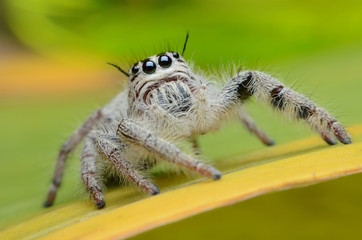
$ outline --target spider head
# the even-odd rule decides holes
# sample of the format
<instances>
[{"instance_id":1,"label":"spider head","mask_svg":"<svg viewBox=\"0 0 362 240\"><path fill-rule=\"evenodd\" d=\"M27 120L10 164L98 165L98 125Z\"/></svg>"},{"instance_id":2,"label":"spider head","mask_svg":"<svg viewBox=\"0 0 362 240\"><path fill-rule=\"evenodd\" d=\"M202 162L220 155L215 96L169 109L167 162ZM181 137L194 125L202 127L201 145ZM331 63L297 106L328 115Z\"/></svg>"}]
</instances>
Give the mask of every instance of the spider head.
<instances>
[{"instance_id":1,"label":"spider head","mask_svg":"<svg viewBox=\"0 0 362 240\"><path fill-rule=\"evenodd\" d=\"M178 72L183 71L188 72L189 68L186 62L182 56L178 52L171 51L167 52L164 52L147 58L143 60L137 62L130 68L129 73L129 80L131 85L135 80L150 81L158 81L167 80L167 78L173 75Z\"/></svg>"},{"instance_id":2,"label":"spider head","mask_svg":"<svg viewBox=\"0 0 362 240\"><path fill-rule=\"evenodd\" d=\"M181 56L178 52L172 51L164 52L150 57L136 63L131 67L128 74L123 71L129 78L131 84L135 79L142 80L147 82L152 81L167 81L168 78L173 78L173 73L185 71L183 72L188 75L190 69L184 60L183 55L185 52L189 36L189 33L187 33L183 48Z\"/></svg>"},{"instance_id":3,"label":"spider head","mask_svg":"<svg viewBox=\"0 0 362 240\"><path fill-rule=\"evenodd\" d=\"M136 62L130 69L128 73L129 75L129 86L130 90L137 99L141 94L144 98L152 90L160 86L165 83L175 81L181 81L185 83L190 83L192 80L192 72L189 66L186 62L182 55L177 52L173 51L168 51L152 56L140 61Z\"/></svg>"}]
</instances>

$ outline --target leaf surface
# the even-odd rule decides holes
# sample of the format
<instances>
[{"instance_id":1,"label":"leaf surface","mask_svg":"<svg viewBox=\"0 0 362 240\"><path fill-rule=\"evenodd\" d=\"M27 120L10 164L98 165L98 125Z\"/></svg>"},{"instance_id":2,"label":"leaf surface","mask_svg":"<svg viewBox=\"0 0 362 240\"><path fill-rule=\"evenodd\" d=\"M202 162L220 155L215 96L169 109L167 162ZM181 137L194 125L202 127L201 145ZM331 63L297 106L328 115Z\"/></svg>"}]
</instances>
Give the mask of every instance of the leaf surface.
<instances>
[{"instance_id":1,"label":"leaf surface","mask_svg":"<svg viewBox=\"0 0 362 240\"><path fill-rule=\"evenodd\" d=\"M244 156L237 157L219 162L215 165L225 173L220 181L202 179L168 191L156 196L139 199L133 195L134 190L130 188L112 190L106 195L107 207L102 210L95 210L92 203L80 200L48 210L37 216L7 228L0 235L0 239L30 239L36 237L42 239L122 239L150 229L194 215L198 213L244 200L265 193L315 183L362 171L362 125L358 125L349 129L352 134L354 143L349 145L343 145L327 146L317 137L310 138L291 143L273 147Z\"/></svg>"}]
</instances>

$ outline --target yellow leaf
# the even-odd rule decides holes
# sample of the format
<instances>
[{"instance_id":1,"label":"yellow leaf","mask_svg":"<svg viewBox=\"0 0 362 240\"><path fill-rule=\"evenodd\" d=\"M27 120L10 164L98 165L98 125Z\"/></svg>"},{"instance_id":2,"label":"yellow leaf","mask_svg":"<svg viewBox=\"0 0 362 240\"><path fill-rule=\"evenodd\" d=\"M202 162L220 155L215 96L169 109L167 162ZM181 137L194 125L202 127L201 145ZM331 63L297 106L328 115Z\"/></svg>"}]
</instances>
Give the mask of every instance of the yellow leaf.
<instances>
[{"instance_id":1,"label":"yellow leaf","mask_svg":"<svg viewBox=\"0 0 362 240\"><path fill-rule=\"evenodd\" d=\"M355 140L353 144L347 145L326 146L318 137L303 140L266 149L249 155L223 161L216 166L224 172L222 179L218 181L206 180L193 183L156 196L129 203L132 196L130 190L121 191L117 189L109 192L106 197L108 206L102 210L95 210L94 206L83 201L77 201L69 204L45 211L45 213L14 226L9 227L0 234L0 239L24 239L37 237L41 239L119 239L134 235L149 229L175 221L211 209L247 199L268 192L309 184L362 171L362 157L361 153L362 145L362 124L349 129ZM257 161L259 165L252 166Z\"/></svg>"}]
</instances>

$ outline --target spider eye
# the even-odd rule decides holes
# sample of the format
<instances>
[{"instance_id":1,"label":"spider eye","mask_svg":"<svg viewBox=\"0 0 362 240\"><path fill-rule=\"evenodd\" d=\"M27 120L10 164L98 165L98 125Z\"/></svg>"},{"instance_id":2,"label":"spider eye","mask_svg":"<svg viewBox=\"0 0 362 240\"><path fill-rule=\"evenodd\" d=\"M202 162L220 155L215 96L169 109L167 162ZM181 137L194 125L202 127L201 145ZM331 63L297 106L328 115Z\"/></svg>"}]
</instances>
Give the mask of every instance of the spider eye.
<instances>
[{"instance_id":1,"label":"spider eye","mask_svg":"<svg viewBox=\"0 0 362 240\"><path fill-rule=\"evenodd\" d=\"M131 70L133 74L137 74L139 70L139 66L135 65L131 68L133 69Z\"/></svg>"},{"instance_id":2,"label":"spider eye","mask_svg":"<svg viewBox=\"0 0 362 240\"><path fill-rule=\"evenodd\" d=\"M164 68L169 68L171 66L172 62L171 58L169 56L165 55L161 55L158 60L159 65Z\"/></svg>"},{"instance_id":3,"label":"spider eye","mask_svg":"<svg viewBox=\"0 0 362 240\"><path fill-rule=\"evenodd\" d=\"M178 59L179 57L179 53L175 52L172 53L172 54L174 58Z\"/></svg>"},{"instance_id":4,"label":"spider eye","mask_svg":"<svg viewBox=\"0 0 362 240\"><path fill-rule=\"evenodd\" d=\"M143 71L147 74L151 74L155 72L156 70L156 66L155 62L151 61L152 60L148 60L144 62L142 66Z\"/></svg>"}]
</instances>

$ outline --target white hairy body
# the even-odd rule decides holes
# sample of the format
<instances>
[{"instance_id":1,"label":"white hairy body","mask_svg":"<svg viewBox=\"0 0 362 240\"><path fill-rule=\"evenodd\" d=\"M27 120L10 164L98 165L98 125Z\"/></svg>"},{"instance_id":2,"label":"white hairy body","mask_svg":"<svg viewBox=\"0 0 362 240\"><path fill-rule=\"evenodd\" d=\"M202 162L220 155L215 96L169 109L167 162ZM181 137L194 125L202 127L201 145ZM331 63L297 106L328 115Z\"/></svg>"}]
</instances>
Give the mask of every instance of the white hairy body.
<instances>
[{"instance_id":1,"label":"white hairy body","mask_svg":"<svg viewBox=\"0 0 362 240\"><path fill-rule=\"evenodd\" d=\"M336 139L346 144L351 142L349 135L342 126L334 117L307 98L296 92L283 86L278 80L264 73L256 71L239 71L222 86L212 81L204 73L196 74L182 56L175 52L165 52L137 62L127 73L119 69L130 78L127 87L105 106L93 113L63 146L59 154L53 180L45 206L52 205L63 174L64 164L68 153L72 151L81 140L85 138L82 156L82 178L98 208L105 207L102 174L109 172L123 177L151 194L159 193L158 187L144 175L143 171L158 161L166 161L191 170L210 178L219 179L222 175L217 169L180 150L177 146L180 140L191 140L195 149L198 151L197 136L218 129L223 121L236 113L242 123L262 141L267 145L272 145L273 141L257 127L242 105L253 95L258 100L271 105L276 109L295 119L303 119L322 136L325 141L330 144L337 144Z\"/></svg>"}]
</instances>

